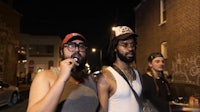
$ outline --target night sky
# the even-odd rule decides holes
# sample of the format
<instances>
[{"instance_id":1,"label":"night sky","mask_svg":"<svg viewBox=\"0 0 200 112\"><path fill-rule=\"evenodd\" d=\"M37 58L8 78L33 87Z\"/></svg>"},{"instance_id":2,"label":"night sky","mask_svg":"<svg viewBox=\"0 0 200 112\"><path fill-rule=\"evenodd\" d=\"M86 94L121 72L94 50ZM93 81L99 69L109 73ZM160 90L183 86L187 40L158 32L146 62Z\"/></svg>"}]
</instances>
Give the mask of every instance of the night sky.
<instances>
[{"instance_id":1,"label":"night sky","mask_svg":"<svg viewBox=\"0 0 200 112\"><path fill-rule=\"evenodd\" d=\"M134 29L134 7L139 0L123 0L123 2L115 2L117 1L109 2L102 2L94 1L97 3L92 3L88 4L89 1L83 1L87 3L81 3L77 1L73 1L73 3L66 3L67 0L59 2L60 0L53 1L49 0L14 0L14 8L22 15L21 19L20 32L22 33L26 33L34 35L50 35L61 36L61 40L67 33L76 32L83 34L87 38L88 42L89 48L93 48L94 47L100 50L101 48L102 52L102 59L100 62L100 52L94 53L88 53L90 54L88 58L90 64L95 68L90 69L94 69L99 66L102 61L104 65L107 61L108 56L106 56L107 46L112 32L111 28L115 25L126 25Z\"/></svg>"},{"instance_id":2,"label":"night sky","mask_svg":"<svg viewBox=\"0 0 200 112\"><path fill-rule=\"evenodd\" d=\"M59 2L60 1L40 0L14 0L14 7L18 12L22 14L20 33L28 33L34 35L57 35L63 38L67 33L74 32L78 32L84 35L88 40L89 45L100 48L104 47L108 41L111 35L111 27L114 25L127 25L133 28L134 26L134 17L133 8L138 0L124 0L124 2L117 3L115 2L99 2L87 4L85 3L81 3L77 1L73 1L73 3L68 3L63 1Z\"/></svg>"}]
</instances>

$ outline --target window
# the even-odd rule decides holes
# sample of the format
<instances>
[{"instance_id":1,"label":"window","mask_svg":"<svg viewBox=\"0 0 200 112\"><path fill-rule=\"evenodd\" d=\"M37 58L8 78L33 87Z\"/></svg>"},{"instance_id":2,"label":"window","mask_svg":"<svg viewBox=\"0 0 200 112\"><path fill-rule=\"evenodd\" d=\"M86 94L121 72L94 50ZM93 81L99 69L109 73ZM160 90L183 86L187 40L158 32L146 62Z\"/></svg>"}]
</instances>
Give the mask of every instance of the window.
<instances>
[{"instance_id":1,"label":"window","mask_svg":"<svg viewBox=\"0 0 200 112\"><path fill-rule=\"evenodd\" d=\"M166 0L160 0L160 24L162 24L166 23Z\"/></svg>"},{"instance_id":2,"label":"window","mask_svg":"<svg viewBox=\"0 0 200 112\"><path fill-rule=\"evenodd\" d=\"M53 57L54 55L54 46L52 45L30 45L29 48L29 56L32 57Z\"/></svg>"},{"instance_id":3,"label":"window","mask_svg":"<svg viewBox=\"0 0 200 112\"><path fill-rule=\"evenodd\" d=\"M165 60L166 58L167 60L167 42L162 42L161 45L161 52Z\"/></svg>"}]
</instances>

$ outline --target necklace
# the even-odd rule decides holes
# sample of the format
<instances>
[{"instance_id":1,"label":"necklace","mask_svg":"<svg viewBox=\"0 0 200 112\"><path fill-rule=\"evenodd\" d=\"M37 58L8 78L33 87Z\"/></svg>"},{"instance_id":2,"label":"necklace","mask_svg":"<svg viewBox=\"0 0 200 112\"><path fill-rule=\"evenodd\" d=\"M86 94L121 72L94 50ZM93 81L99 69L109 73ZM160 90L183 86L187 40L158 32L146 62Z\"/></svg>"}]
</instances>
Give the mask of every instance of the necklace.
<instances>
[{"instance_id":1,"label":"necklace","mask_svg":"<svg viewBox=\"0 0 200 112\"><path fill-rule=\"evenodd\" d=\"M122 70L122 71L125 75L131 84L136 78L135 72L131 69L127 71Z\"/></svg>"},{"instance_id":2,"label":"necklace","mask_svg":"<svg viewBox=\"0 0 200 112\"><path fill-rule=\"evenodd\" d=\"M133 72L133 68L123 69L119 67L115 64L115 66L117 66L125 75L129 82L130 83L132 83L135 79L136 81L136 75L134 71Z\"/></svg>"}]
</instances>

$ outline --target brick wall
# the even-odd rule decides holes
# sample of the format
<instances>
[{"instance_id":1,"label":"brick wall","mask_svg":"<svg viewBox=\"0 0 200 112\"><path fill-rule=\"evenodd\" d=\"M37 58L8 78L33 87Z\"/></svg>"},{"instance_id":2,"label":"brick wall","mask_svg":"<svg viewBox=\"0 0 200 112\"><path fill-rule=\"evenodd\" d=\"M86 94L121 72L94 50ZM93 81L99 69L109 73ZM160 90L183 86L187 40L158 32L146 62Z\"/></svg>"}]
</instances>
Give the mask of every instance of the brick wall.
<instances>
[{"instance_id":1,"label":"brick wall","mask_svg":"<svg viewBox=\"0 0 200 112\"><path fill-rule=\"evenodd\" d=\"M147 62L146 57L152 52L157 51L161 51L161 42L167 42L167 51L168 57L166 60L166 70L173 76L171 81L189 83L200 85L200 30L200 21L199 23L200 15L200 0L166 0L166 10L167 20L165 24L160 24L160 0L146 0L139 5L136 9L136 32L139 36L138 38L137 61L137 67L140 72L143 73L146 71L147 66Z\"/></svg>"},{"instance_id":2,"label":"brick wall","mask_svg":"<svg viewBox=\"0 0 200 112\"><path fill-rule=\"evenodd\" d=\"M5 4L1 2L0 3L0 79L4 79L3 80L11 83L15 83L16 81L17 62L18 58L17 54L17 50L19 42L19 34L20 14L19 14L10 7L10 5Z\"/></svg>"}]
</instances>

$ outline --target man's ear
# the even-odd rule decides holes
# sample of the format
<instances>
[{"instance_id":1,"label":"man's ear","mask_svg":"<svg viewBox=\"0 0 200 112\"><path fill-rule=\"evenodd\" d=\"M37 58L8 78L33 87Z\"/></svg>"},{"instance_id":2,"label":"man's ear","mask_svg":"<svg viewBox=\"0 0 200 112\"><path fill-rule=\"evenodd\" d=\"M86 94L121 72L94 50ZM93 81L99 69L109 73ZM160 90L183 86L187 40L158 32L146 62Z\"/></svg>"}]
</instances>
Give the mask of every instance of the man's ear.
<instances>
[{"instance_id":1,"label":"man's ear","mask_svg":"<svg viewBox=\"0 0 200 112\"><path fill-rule=\"evenodd\" d=\"M60 49L59 53L60 51L59 55L60 53L60 57L63 61L64 58L64 55L63 48L60 48Z\"/></svg>"},{"instance_id":2,"label":"man's ear","mask_svg":"<svg viewBox=\"0 0 200 112\"><path fill-rule=\"evenodd\" d=\"M148 62L148 66L151 67L152 67L152 63L150 62Z\"/></svg>"}]
</instances>

